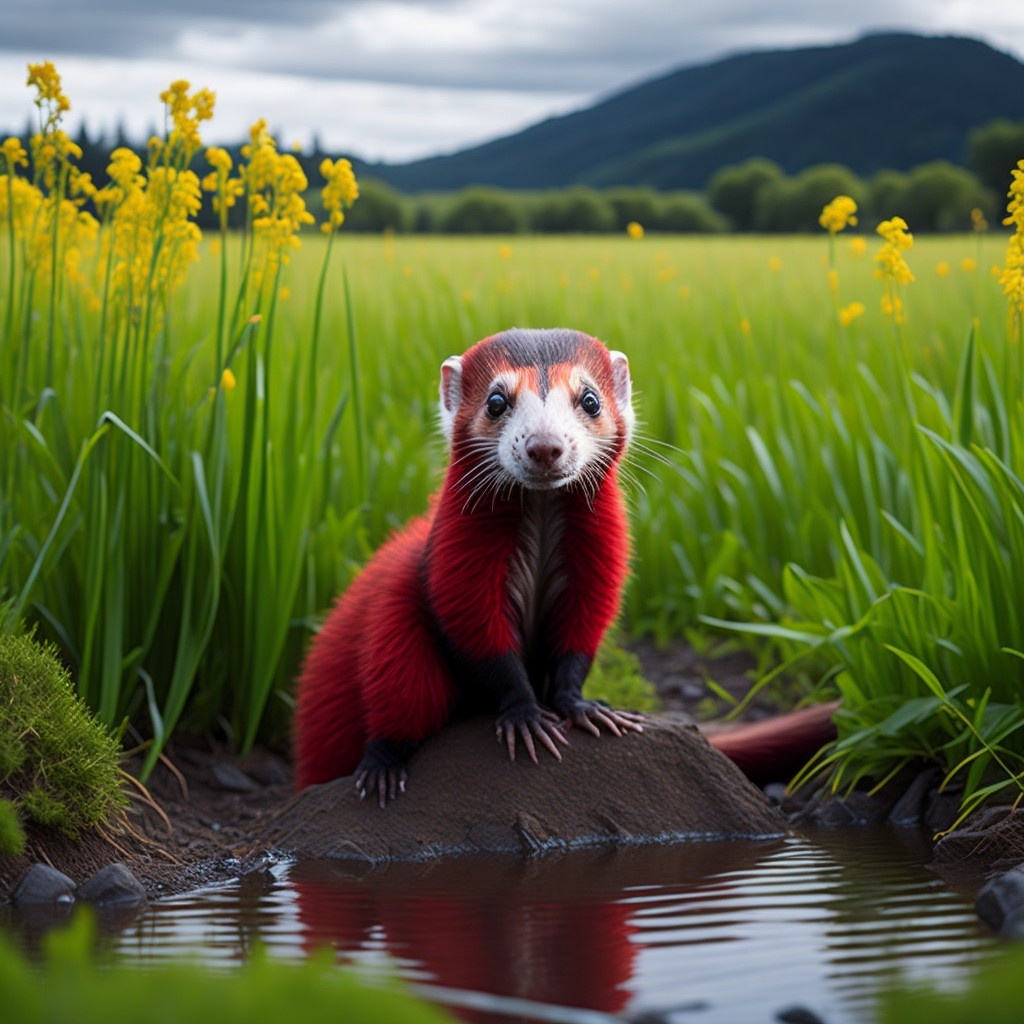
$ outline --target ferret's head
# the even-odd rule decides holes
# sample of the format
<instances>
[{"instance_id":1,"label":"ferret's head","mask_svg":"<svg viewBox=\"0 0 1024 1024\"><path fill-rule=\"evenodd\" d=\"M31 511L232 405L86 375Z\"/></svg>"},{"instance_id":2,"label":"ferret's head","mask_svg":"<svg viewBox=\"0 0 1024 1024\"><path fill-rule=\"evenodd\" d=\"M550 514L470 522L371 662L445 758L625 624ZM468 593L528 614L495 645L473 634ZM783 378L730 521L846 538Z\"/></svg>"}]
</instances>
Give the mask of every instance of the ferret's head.
<instances>
[{"instance_id":1,"label":"ferret's head","mask_svg":"<svg viewBox=\"0 0 1024 1024\"><path fill-rule=\"evenodd\" d=\"M513 329L480 341L462 356L449 357L441 367L440 410L442 428L451 450L453 464L474 493L509 493L516 485L533 490L554 490L576 484L594 488L625 451L634 425L628 360L622 353L609 351L600 341L582 333L566 329L536 330Z\"/></svg>"}]
</instances>

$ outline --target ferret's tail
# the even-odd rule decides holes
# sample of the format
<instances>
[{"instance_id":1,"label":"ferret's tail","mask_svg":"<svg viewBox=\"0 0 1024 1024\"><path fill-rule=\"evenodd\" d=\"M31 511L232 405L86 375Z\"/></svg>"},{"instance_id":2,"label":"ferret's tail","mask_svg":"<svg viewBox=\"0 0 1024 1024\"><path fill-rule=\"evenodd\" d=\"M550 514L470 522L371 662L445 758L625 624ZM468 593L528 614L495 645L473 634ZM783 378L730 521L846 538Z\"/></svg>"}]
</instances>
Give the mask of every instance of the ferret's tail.
<instances>
[{"instance_id":1,"label":"ferret's tail","mask_svg":"<svg viewBox=\"0 0 1024 1024\"><path fill-rule=\"evenodd\" d=\"M713 726L704 730L710 744L731 759L753 781L761 785L775 781L788 782L821 747L835 738L836 730L832 717L840 704L837 700L751 723L732 726Z\"/></svg>"}]
</instances>

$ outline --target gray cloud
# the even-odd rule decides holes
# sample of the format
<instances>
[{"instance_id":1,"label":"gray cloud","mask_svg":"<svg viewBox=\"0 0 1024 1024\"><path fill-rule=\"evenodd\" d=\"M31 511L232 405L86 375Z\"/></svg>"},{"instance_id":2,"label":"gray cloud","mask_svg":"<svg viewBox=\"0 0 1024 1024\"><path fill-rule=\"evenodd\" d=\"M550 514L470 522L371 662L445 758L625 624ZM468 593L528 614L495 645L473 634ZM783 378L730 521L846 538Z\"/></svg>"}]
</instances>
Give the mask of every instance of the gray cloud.
<instances>
[{"instance_id":1,"label":"gray cloud","mask_svg":"<svg viewBox=\"0 0 1024 1024\"><path fill-rule=\"evenodd\" d=\"M603 92L658 71L743 49L833 41L858 35L867 25L945 31L966 20L962 5L952 0L863 0L855 5L822 4L819 0L721 0L713 5L654 0L550 0L544 3L502 0L383 0L181 0L173 5L135 0L17 0L0 36L0 50L210 62L213 66L341 80L402 83L465 89L513 89L517 91ZM1001 13L1005 28L1017 31L1012 41L1024 49L1024 11L1007 15L1000 0L978 0L970 6L970 22L980 31Z\"/></svg>"},{"instance_id":2,"label":"gray cloud","mask_svg":"<svg viewBox=\"0 0 1024 1024\"><path fill-rule=\"evenodd\" d=\"M236 136L255 101L282 113L299 134L349 137L356 151L394 157L451 148L504 133L669 70L745 50L831 43L852 39L871 28L974 35L1024 57L1024 4L991 0L860 0L854 5L827 4L817 0L718 0L713 4L682 0L443 0L178 0L173 4L141 0L8 0L0 33L0 72L28 59L51 58L76 73L78 93L88 103L74 109L95 111L107 123L120 117L137 124L153 107L152 73L159 68L165 82L181 76L219 91L218 116ZM24 114L9 119L22 97L13 97L14 75L0 77L0 125L23 122Z\"/></svg>"}]
</instances>

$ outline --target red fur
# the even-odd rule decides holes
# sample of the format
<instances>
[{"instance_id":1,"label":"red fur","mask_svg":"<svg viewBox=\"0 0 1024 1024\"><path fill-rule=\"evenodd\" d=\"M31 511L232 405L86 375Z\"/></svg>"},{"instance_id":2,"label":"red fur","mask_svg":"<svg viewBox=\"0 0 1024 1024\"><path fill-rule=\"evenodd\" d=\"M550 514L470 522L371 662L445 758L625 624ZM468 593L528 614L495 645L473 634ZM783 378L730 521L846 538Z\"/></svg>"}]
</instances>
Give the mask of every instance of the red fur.
<instances>
[{"instance_id":1,"label":"red fur","mask_svg":"<svg viewBox=\"0 0 1024 1024\"><path fill-rule=\"evenodd\" d=\"M334 607L319 635L313 640L299 681L295 720L296 784L299 789L354 772L369 740L419 741L439 731L453 711L457 685L439 648L438 623L452 648L477 661L523 653L507 590L510 561L516 549L522 518L521 494L504 492L467 511L467 489L462 485L475 466L469 446L471 416L482 408L495 367L494 354L485 340L463 355L463 399L453 427L451 461L442 490L428 515L413 522L381 548ZM615 467L624 447L623 442L595 495L561 494L565 521L563 555L567 584L554 627L555 653L593 656L605 631L618 613L620 593L628 571L629 546L626 516ZM578 350L609 402L614 394L610 356L604 347L588 338ZM618 436L626 435L622 418L616 409Z\"/></svg>"},{"instance_id":2,"label":"red fur","mask_svg":"<svg viewBox=\"0 0 1024 1024\"><path fill-rule=\"evenodd\" d=\"M837 735L832 717L839 706L838 702L830 702L755 722L708 733L707 738L709 743L732 760L752 780L761 784L773 781L788 782L813 755Z\"/></svg>"},{"instance_id":3,"label":"red fur","mask_svg":"<svg viewBox=\"0 0 1024 1024\"><path fill-rule=\"evenodd\" d=\"M389 540L376 554L337 603L309 651L300 681L294 726L296 738L296 784L299 789L353 772L371 735L398 740L417 740L439 730L450 715L455 689L440 654L422 594L420 565L431 519L421 517Z\"/></svg>"}]
</instances>

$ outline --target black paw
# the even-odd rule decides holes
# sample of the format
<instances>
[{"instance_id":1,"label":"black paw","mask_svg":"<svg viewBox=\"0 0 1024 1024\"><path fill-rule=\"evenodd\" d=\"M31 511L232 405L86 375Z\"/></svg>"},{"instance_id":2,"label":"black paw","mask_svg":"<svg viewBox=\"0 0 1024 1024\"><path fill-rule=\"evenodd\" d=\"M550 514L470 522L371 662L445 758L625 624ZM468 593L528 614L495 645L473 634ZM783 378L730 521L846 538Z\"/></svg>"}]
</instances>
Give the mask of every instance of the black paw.
<instances>
[{"instance_id":1,"label":"black paw","mask_svg":"<svg viewBox=\"0 0 1024 1024\"><path fill-rule=\"evenodd\" d=\"M498 742L505 745L511 761L515 761L516 742L518 737L533 762L538 763L535 739L560 762L562 756L556 744L568 744L559 716L548 710L536 706L511 709L499 715L496 724L496 734Z\"/></svg>"},{"instance_id":2,"label":"black paw","mask_svg":"<svg viewBox=\"0 0 1024 1024\"><path fill-rule=\"evenodd\" d=\"M355 772L355 788L361 799L375 798L381 808L385 807L389 799L394 800L398 794L405 791L408 777L406 765L406 752L397 746L385 741L371 741L367 746L363 756Z\"/></svg>"},{"instance_id":3,"label":"black paw","mask_svg":"<svg viewBox=\"0 0 1024 1024\"><path fill-rule=\"evenodd\" d=\"M602 728L619 737L626 731L643 732L644 715L635 712L615 710L598 701L580 699L559 705L558 709L566 721L587 731L596 736L600 736Z\"/></svg>"}]
</instances>

